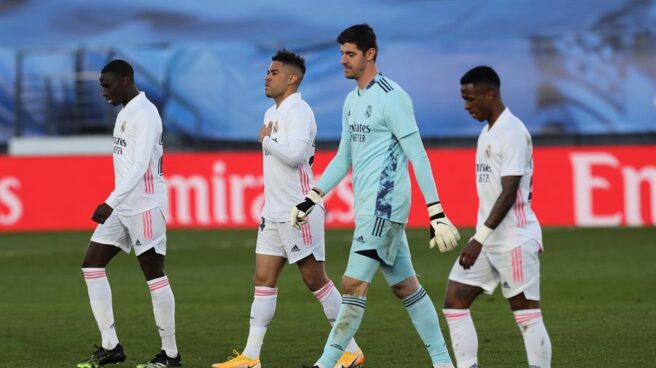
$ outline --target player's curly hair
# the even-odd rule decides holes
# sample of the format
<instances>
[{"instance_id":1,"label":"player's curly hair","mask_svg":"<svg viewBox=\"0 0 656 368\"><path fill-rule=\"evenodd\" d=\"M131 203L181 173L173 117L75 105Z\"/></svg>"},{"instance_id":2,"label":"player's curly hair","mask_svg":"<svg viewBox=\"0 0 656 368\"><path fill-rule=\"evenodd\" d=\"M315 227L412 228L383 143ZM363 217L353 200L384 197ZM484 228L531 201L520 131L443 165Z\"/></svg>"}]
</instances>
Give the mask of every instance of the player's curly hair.
<instances>
[{"instance_id":1,"label":"player's curly hair","mask_svg":"<svg viewBox=\"0 0 656 368\"><path fill-rule=\"evenodd\" d=\"M305 64L305 59L299 55L284 48L277 51L275 55L272 56L272 61L278 61L284 64L290 65L294 65L300 69L302 74L301 77L305 74L306 69Z\"/></svg>"}]
</instances>

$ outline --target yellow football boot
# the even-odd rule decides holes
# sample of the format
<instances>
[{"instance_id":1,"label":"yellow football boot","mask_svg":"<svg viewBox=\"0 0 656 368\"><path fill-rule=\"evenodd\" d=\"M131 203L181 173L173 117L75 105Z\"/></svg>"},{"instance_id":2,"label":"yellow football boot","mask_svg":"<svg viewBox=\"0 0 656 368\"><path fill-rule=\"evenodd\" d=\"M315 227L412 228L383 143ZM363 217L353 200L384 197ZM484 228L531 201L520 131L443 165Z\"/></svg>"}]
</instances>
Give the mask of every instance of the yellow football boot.
<instances>
[{"instance_id":1,"label":"yellow football boot","mask_svg":"<svg viewBox=\"0 0 656 368\"><path fill-rule=\"evenodd\" d=\"M365 359L362 351L359 348L357 351L352 353L350 352L344 352L333 368L356 368L363 367Z\"/></svg>"},{"instance_id":2,"label":"yellow football boot","mask_svg":"<svg viewBox=\"0 0 656 368\"><path fill-rule=\"evenodd\" d=\"M261 368L260 359L253 359L241 354L237 351L233 350L234 357L229 357L227 361L220 363L216 363L212 365L212 368Z\"/></svg>"}]
</instances>

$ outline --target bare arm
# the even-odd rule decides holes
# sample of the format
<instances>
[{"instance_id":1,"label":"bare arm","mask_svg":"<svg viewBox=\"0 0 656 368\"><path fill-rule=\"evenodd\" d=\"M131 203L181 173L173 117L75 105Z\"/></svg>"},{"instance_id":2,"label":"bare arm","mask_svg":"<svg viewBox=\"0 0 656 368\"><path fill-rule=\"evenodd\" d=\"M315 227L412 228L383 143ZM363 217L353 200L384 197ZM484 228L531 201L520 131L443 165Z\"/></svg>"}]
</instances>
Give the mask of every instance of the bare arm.
<instances>
[{"instance_id":1,"label":"bare arm","mask_svg":"<svg viewBox=\"0 0 656 368\"><path fill-rule=\"evenodd\" d=\"M479 231L486 233L484 237L497 227L503 220L516 201L517 193L522 176L501 176L502 190L494 204L489 216L484 223L485 228ZM462 250L459 260L464 269L468 269L474 264L480 253L482 248L482 241L477 240L479 232L477 230L477 234L469 240L468 244Z\"/></svg>"},{"instance_id":2,"label":"bare arm","mask_svg":"<svg viewBox=\"0 0 656 368\"><path fill-rule=\"evenodd\" d=\"M522 176L503 176L501 179L502 191L494 204L489 216L485 222L485 225L491 229L495 229L500 224L514 204L516 200L517 193Z\"/></svg>"}]
</instances>

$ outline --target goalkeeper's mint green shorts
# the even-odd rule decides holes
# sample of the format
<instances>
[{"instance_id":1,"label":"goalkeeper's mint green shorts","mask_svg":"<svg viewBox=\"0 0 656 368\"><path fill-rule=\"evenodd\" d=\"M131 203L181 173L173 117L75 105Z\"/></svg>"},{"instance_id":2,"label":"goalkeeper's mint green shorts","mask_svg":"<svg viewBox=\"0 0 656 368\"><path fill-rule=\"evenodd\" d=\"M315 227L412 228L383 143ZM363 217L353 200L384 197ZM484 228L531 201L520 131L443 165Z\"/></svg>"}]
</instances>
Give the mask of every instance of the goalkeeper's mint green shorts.
<instances>
[{"instance_id":1,"label":"goalkeeper's mint green shorts","mask_svg":"<svg viewBox=\"0 0 656 368\"><path fill-rule=\"evenodd\" d=\"M352 278L370 283L378 269L381 269L386 280L389 285L395 285L409 277L414 276L415 272L412 264L410 251L405 231L405 224L393 222L376 217L356 218L356 224L351 247L351 251L345 275ZM374 253L378 256L378 260L359 252Z\"/></svg>"}]
</instances>

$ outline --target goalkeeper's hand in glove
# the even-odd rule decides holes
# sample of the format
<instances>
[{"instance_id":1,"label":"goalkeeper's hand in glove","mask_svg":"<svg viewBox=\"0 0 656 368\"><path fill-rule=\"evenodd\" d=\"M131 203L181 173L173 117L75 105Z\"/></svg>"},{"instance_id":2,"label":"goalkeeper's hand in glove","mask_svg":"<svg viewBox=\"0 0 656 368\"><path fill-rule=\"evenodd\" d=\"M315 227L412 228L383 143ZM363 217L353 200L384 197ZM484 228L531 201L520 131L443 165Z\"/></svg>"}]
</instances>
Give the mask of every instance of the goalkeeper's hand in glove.
<instances>
[{"instance_id":1,"label":"goalkeeper's hand in glove","mask_svg":"<svg viewBox=\"0 0 656 368\"><path fill-rule=\"evenodd\" d=\"M290 221L292 226L297 229L300 229L301 225L307 223L307 217L311 212L316 204L318 204L322 199L322 195L318 189L314 188L308 192L303 202L298 204L292 208Z\"/></svg>"},{"instance_id":2,"label":"goalkeeper's hand in glove","mask_svg":"<svg viewBox=\"0 0 656 368\"><path fill-rule=\"evenodd\" d=\"M430 243L429 241L430 248L434 248L436 244L440 252L445 252L453 250L457 245L459 239L460 241L460 235L457 229L445 215L440 202L436 202L428 205L428 212L430 219Z\"/></svg>"}]
</instances>

